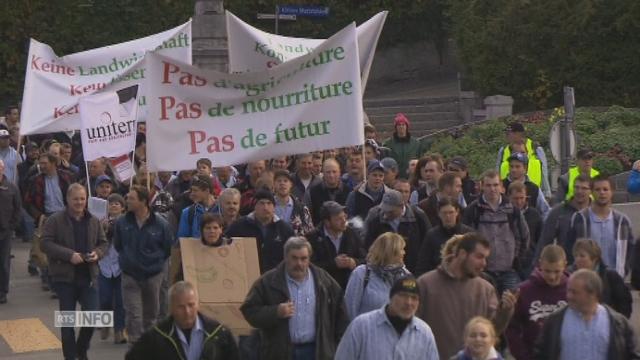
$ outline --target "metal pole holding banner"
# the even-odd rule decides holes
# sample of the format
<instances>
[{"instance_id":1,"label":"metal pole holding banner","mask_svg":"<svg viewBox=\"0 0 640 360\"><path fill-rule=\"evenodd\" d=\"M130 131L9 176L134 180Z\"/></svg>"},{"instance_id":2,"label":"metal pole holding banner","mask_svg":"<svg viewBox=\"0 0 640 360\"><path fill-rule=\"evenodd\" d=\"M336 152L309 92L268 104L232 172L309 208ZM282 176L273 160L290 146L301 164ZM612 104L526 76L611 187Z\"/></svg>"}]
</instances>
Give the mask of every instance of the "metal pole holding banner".
<instances>
[{"instance_id":1,"label":"metal pole holding banner","mask_svg":"<svg viewBox=\"0 0 640 360\"><path fill-rule=\"evenodd\" d=\"M279 25L280 9L279 5L276 5L275 8L275 33L277 36L279 29Z\"/></svg>"},{"instance_id":2,"label":"metal pole holding banner","mask_svg":"<svg viewBox=\"0 0 640 360\"><path fill-rule=\"evenodd\" d=\"M571 159L571 145L570 132L573 126L573 121L575 113L575 103L574 88L566 86L563 89L564 106L565 114L564 119L560 121L561 137L560 135L561 143L561 173L563 174L568 172Z\"/></svg>"}]
</instances>

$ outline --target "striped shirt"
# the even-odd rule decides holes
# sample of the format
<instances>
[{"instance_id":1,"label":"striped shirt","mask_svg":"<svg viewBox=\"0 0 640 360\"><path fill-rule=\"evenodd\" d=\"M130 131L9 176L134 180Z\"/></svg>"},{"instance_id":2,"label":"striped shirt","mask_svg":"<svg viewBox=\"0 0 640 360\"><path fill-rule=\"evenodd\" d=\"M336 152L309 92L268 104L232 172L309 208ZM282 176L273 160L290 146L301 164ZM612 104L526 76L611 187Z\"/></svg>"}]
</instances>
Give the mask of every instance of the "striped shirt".
<instances>
[{"instance_id":1,"label":"striped shirt","mask_svg":"<svg viewBox=\"0 0 640 360\"><path fill-rule=\"evenodd\" d=\"M289 320L289 331L292 344L302 344L315 342L316 333L316 321L315 317L316 309L315 282L311 271L307 271L307 277L301 282L296 281L287 274L285 275L289 293L295 309L294 314Z\"/></svg>"},{"instance_id":2,"label":"striped shirt","mask_svg":"<svg viewBox=\"0 0 640 360\"><path fill-rule=\"evenodd\" d=\"M561 347L560 360L607 360L610 337L610 319L606 309L602 305L598 305L596 313L590 321L586 322L580 313L569 307L566 311L564 317L561 330Z\"/></svg>"},{"instance_id":3,"label":"striped shirt","mask_svg":"<svg viewBox=\"0 0 640 360\"><path fill-rule=\"evenodd\" d=\"M425 322L414 316L410 323L400 336L395 329L388 318L384 307L361 315L354 319L347 329L338 346L335 358L337 360L438 360L439 356L433 334L430 328Z\"/></svg>"}]
</instances>

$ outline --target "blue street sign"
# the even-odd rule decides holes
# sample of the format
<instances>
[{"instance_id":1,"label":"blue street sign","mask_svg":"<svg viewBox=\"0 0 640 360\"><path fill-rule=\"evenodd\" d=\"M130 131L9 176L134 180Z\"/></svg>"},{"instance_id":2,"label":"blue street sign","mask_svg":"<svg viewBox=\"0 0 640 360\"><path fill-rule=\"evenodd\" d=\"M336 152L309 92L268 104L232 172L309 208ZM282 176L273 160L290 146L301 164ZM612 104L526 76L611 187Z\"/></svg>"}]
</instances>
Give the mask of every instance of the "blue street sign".
<instances>
[{"instance_id":1,"label":"blue street sign","mask_svg":"<svg viewBox=\"0 0 640 360\"><path fill-rule=\"evenodd\" d=\"M306 17L321 18L328 17L329 13L329 7L323 6L301 5L278 5L279 14L284 15L293 15L301 17Z\"/></svg>"}]
</instances>

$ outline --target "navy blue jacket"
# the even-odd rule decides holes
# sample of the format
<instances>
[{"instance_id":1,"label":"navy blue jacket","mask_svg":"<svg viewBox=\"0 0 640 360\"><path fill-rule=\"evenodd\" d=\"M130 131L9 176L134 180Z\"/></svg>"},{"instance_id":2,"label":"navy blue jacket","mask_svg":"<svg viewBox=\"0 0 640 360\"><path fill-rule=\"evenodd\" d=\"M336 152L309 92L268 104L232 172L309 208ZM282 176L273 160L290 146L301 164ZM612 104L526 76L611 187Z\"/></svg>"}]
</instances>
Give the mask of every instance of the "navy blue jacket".
<instances>
[{"instance_id":1,"label":"navy blue jacket","mask_svg":"<svg viewBox=\"0 0 640 360\"><path fill-rule=\"evenodd\" d=\"M174 236L167 221L153 211L141 228L138 227L135 216L132 212L128 212L125 216L121 216L116 222L113 231L113 244L119 255L121 271L137 280L144 280L156 275L162 271L165 263L170 255L172 245L174 244Z\"/></svg>"}]
</instances>

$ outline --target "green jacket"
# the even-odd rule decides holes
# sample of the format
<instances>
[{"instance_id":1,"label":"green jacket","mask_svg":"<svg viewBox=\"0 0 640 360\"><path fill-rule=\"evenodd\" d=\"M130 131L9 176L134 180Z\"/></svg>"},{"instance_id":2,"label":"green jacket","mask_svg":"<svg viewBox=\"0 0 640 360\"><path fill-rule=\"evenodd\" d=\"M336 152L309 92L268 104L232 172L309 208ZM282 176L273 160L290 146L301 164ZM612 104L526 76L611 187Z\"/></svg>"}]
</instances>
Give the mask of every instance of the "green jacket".
<instances>
[{"instance_id":1,"label":"green jacket","mask_svg":"<svg viewBox=\"0 0 640 360\"><path fill-rule=\"evenodd\" d=\"M410 133L407 134L408 139L398 139L395 132L392 137L384 141L382 146L389 149L388 155L397 161L399 170L398 176L405 178L407 177L408 162L412 159L418 159L422 154L422 149L421 145L416 138L412 137Z\"/></svg>"}]
</instances>

